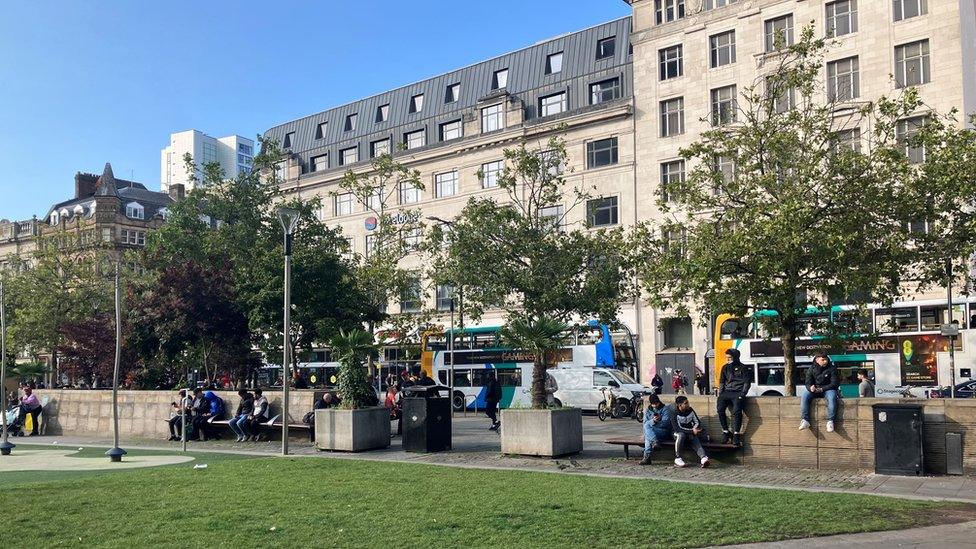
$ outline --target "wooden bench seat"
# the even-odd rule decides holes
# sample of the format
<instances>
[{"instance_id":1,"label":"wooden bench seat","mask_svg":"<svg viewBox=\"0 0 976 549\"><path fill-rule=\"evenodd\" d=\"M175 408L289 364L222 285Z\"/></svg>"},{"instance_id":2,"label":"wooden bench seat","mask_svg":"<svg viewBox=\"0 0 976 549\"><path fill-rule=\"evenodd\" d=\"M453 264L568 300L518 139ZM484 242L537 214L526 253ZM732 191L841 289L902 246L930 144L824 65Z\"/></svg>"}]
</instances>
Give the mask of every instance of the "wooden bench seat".
<instances>
[{"instance_id":1,"label":"wooden bench seat","mask_svg":"<svg viewBox=\"0 0 976 549\"><path fill-rule=\"evenodd\" d=\"M629 450L630 446L638 446L643 450L645 442L642 436L624 437L609 438L604 441L606 444L623 446L626 459L630 459ZM715 452L734 451L740 448L732 444L726 444L714 442L702 442L702 446L706 450ZM663 446L669 443L673 444L673 440L664 441Z\"/></svg>"}]
</instances>

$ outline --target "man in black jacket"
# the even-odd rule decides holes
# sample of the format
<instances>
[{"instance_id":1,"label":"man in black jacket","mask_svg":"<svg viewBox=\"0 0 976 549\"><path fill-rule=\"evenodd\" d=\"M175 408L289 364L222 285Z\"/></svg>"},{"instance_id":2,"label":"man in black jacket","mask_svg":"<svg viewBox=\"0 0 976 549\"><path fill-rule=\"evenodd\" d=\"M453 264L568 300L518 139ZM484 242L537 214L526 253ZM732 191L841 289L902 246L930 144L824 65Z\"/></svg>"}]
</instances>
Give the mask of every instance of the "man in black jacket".
<instances>
[{"instance_id":1,"label":"man in black jacket","mask_svg":"<svg viewBox=\"0 0 976 549\"><path fill-rule=\"evenodd\" d=\"M814 398L825 398L827 402L827 417L826 428L827 432L833 432L838 397L839 377L836 367L828 356L822 354L814 357L814 364L807 372L805 382L807 391L801 398L801 420L799 429L804 430L810 428L810 406Z\"/></svg>"},{"instance_id":2,"label":"man in black jacket","mask_svg":"<svg viewBox=\"0 0 976 549\"><path fill-rule=\"evenodd\" d=\"M500 427L500 423L497 418L498 405L502 397L502 390L494 369L489 369L486 371L488 379L485 389L486 415L493 422L489 430L496 430Z\"/></svg>"},{"instance_id":3,"label":"man in black jacket","mask_svg":"<svg viewBox=\"0 0 976 549\"><path fill-rule=\"evenodd\" d=\"M727 362L723 368L720 376L719 393L717 403L717 411L723 431L723 444L731 442L738 447L742 444L741 435L743 408L745 404L745 398L751 386L753 379L753 370L740 361L740 351L736 349L730 349L726 351ZM732 429L730 432L727 415L727 410L732 407Z\"/></svg>"}]
</instances>

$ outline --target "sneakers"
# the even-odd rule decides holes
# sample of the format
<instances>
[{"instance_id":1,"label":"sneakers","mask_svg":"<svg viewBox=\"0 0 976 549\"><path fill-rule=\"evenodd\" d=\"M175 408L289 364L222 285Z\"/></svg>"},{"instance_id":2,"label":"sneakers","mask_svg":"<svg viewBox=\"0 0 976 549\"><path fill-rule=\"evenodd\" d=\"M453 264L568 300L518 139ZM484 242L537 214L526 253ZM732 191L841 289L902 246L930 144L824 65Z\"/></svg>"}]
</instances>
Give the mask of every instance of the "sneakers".
<instances>
[{"instance_id":1,"label":"sneakers","mask_svg":"<svg viewBox=\"0 0 976 549\"><path fill-rule=\"evenodd\" d=\"M244 441L244 437L240 436L238 436L235 441L239 443Z\"/></svg>"},{"instance_id":2,"label":"sneakers","mask_svg":"<svg viewBox=\"0 0 976 549\"><path fill-rule=\"evenodd\" d=\"M834 422L832 421L827 421L826 424L826 431L830 433L834 432Z\"/></svg>"},{"instance_id":3,"label":"sneakers","mask_svg":"<svg viewBox=\"0 0 976 549\"><path fill-rule=\"evenodd\" d=\"M492 424L489 428L490 431L493 431L497 429L497 425L496 423L492 423Z\"/></svg>"},{"instance_id":4,"label":"sneakers","mask_svg":"<svg viewBox=\"0 0 976 549\"><path fill-rule=\"evenodd\" d=\"M708 457L707 456L700 459L700 466L701 468L705 468L709 467L710 463L710 461Z\"/></svg>"},{"instance_id":5,"label":"sneakers","mask_svg":"<svg viewBox=\"0 0 976 549\"><path fill-rule=\"evenodd\" d=\"M642 466L650 465L651 463L651 455L644 455L642 460L638 464Z\"/></svg>"},{"instance_id":6,"label":"sneakers","mask_svg":"<svg viewBox=\"0 0 976 549\"><path fill-rule=\"evenodd\" d=\"M741 435L740 433L735 433L732 438L732 444L736 447L740 447L742 446L742 442Z\"/></svg>"},{"instance_id":7,"label":"sneakers","mask_svg":"<svg viewBox=\"0 0 976 549\"><path fill-rule=\"evenodd\" d=\"M674 461L675 467L677 467L682 468L687 467L687 463L680 457L676 457Z\"/></svg>"},{"instance_id":8,"label":"sneakers","mask_svg":"<svg viewBox=\"0 0 976 549\"><path fill-rule=\"evenodd\" d=\"M723 431L723 444L727 444L731 443L733 439L733 435L728 431Z\"/></svg>"},{"instance_id":9,"label":"sneakers","mask_svg":"<svg viewBox=\"0 0 976 549\"><path fill-rule=\"evenodd\" d=\"M810 422L804 419L802 419L799 426L799 430L805 430L810 428Z\"/></svg>"}]
</instances>

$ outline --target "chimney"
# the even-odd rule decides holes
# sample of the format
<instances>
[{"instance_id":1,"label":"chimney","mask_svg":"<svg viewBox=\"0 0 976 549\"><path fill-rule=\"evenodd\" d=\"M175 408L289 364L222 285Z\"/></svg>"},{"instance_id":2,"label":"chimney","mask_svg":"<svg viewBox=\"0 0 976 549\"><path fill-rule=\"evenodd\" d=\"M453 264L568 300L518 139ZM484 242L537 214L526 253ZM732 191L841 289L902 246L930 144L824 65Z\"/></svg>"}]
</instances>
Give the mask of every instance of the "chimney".
<instances>
[{"instance_id":1,"label":"chimney","mask_svg":"<svg viewBox=\"0 0 976 549\"><path fill-rule=\"evenodd\" d=\"M95 193L95 185L96 183L95 178L87 174L83 174L80 172L76 172L75 179L75 198L85 198L93 196Z\"/></svg>"},{"instance_id":2,"label":"chimney","mask_svg":"<svg viewBox=\"0 0 976 549\"><path fill-rule=\"evenodd\" d=\"M185 188L183 184L170 184L168 191L169 195L172 200L177 202L182 200L185 196Z\"/></svg>"}]
</instances>

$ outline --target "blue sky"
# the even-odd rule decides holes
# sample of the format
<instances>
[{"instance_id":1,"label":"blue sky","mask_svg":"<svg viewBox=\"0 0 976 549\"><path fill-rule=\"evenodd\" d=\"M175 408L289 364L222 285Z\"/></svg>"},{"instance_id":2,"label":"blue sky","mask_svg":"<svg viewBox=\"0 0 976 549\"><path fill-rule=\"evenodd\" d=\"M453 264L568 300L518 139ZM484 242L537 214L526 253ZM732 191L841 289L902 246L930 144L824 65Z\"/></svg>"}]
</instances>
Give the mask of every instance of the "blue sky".
<instances>
[{"instance_id":1,"label":"blue sky","mask_svg":"<svg viewBox=\"0 0 976 549\"><path fill-rule=\"evenodd\" d=\"M100 172L105 162L112 162L115 174L159 188L159 155L171 132L194 128L216 136L238 134L250 137L280 123L532 44L543 39L628 15L631 9L621 0L494 0L490 2L459 0L328 0L297 2L218 1L48 0L6 3L0 22L0 188L0 218L21 219L44 215L51 204L71 197L76 171Z\"/></svg>"}]
</instances>

